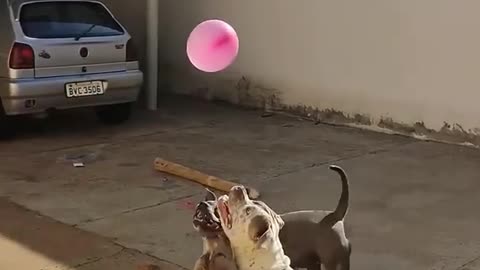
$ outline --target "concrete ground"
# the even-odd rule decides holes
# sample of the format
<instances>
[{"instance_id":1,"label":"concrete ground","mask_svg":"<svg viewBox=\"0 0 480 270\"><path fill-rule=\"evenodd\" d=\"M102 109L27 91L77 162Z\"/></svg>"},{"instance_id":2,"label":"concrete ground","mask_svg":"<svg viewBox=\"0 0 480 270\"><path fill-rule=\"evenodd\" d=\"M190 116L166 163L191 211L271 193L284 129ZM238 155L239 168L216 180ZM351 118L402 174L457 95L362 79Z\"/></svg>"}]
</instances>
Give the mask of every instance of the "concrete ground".
<instances>
[{"instance_id":1,"label":"concrete ground","mask_svg":"<svg viewBox=\"0 0 480 270\"><path fill-rule=\"evenodd\" d=\"M155 172L152 168L154 158L158 156L219 176L258 187L265 201L279 212L301 209L333 209L338 199L340 184L336 175L327 168L330 163L344 166L351 177L351 207L346 220L348 235L353 244L352 269L425 270L465 270L480 269L480 216L477 209L480 204L480 151L463 147L427 142L355 129L320 125L290 117L276 115L262 119L259 112L242 110L218 104L210 104L174 97L164 97L158 112L140 112L126 125L112 128L97 124L91 114L79 111L62 113L39 125L21 121L22 130L14 141L0 143L0 204L0 269L132 269L140 263L156 263L163 269L190 268L201 251L201 241L191 227L192 208L205 194L201 187L190 182ZM71 165L76 161L83 161L86 167L76 168Z\"/></svg>"}]
</instances>

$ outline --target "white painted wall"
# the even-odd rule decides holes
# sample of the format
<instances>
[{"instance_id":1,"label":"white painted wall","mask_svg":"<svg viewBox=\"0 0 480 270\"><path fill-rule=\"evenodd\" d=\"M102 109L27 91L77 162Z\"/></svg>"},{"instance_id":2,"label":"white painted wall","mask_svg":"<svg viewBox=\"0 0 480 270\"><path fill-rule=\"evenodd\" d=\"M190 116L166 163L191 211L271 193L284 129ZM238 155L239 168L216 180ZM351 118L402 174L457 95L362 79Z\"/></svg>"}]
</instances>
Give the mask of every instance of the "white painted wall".
<instances>
[{"instance_id":1,"label":"white painted wall","mask_svg":"<svg viewBox=\"0 0 480 270\"><path fill-rule=\"evenodd\" d=\"M170 76L167 82L174 91L187 92L194 88L221 81L224 89L219 91L232 91L234 82L244 75L266 88L279 89L284 104L293 105L301 104L313 106L321 109L332 108L351 114L359 113L370 115L375 121L385 116L409 125L422 120L428 128L440 129L445 122L460 124L465 129L480 128L480 0L321 0L214 0L186 1L170 0L161 2L160 46L163 76ZM240 53L236 62L227 71L215 74L203 74L194 70L189 64L185 52L185 43L189 33L197 23L209 18L218 18L228 21L237 31L240 38ZM228 81L232 82L232 89L225 85Z\"/></svg>"}]
</instances>

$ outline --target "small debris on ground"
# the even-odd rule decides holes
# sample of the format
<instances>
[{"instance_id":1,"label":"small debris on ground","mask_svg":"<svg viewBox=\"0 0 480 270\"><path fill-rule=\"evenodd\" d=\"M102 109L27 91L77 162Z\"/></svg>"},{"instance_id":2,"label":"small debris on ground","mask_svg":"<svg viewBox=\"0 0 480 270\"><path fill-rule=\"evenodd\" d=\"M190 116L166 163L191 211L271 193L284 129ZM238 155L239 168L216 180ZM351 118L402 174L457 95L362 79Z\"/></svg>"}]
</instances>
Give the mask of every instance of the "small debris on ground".
<instances>
[{"instance_id":1,"label":"small debris on ground","mask_svg":"<svg viewBox=\"0 0 480 270\"><path fill-rule=\"evenodd\" d=\"M84 163L82 162L74 162L73 165L76 169L77 168L85 167Z\"/></svg>"},{"instance_id":2,"label":"small debris on ground","mask_svg":"<svg viewBox=\"0 0 480 270\"><path fill-rule=\"evenodd\" d=\"M273 116L274 114L271 112L265 112L260 116L264 118Z\"/></svg>"},{"instance_id":3,"label":"small debris on ground","mask_svg":"<svg viewBox=\"0 0 480 270\"><path fill-rule=\"evenodd\" d=\"M282 125L282 127L294 127L294 125L292 124L286 124Z\"/></svg>"},{"instance_id":4,"label":"small debris on ground","mask_svg":"<svg viewBox=\"0 0 480 270\"><path fill-rule=\"evenodd\" d=\"M68 163L72 164L78 163L87 164L92 163L96 161L100 158L100 152L98 151L77 151L69 153L68 153L61 156L57 158L57 162Z\"/></svg>"}]
</instances>

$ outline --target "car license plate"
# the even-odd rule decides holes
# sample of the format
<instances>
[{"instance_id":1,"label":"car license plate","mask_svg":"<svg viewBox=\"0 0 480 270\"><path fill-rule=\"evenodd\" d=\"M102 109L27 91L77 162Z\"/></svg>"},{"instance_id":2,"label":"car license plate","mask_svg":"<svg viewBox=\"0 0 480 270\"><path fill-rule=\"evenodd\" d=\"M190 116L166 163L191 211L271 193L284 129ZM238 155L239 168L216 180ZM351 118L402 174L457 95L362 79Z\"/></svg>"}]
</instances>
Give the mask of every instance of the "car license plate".
<instances>
[{"instance_id":1,"label":"car license plate","mask_svg":"<svg viewBox=\"0 0 480 270\"><path fill-rule=\"evenodd\" d=\"M105 91L104 90L104 86L102 81L89 81L87 82L86 82L69 83L65 85L66 96L69 98L76 97L90 96L99 95L103 95Z\"/></svg>"}]
</instances>

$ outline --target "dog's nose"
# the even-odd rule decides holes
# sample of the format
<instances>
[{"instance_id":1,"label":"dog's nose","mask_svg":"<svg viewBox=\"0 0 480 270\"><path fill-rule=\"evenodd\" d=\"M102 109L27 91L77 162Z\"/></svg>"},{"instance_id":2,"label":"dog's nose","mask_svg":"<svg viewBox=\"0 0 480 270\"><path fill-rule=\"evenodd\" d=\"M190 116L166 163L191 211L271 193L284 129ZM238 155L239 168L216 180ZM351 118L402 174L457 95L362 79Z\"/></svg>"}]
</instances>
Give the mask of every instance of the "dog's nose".
<instances>
[{"instance_id":1,"label":"dog's nose","mask_svg":"<svg viewBox=\"0 0 480 270\"><path fill-rule=\"evenodd\" d=\"M237 186L233 187L231 191L234 196L241 196L243 193L242 187L240 186Z\"/></svg>"},{"instance_id":2,"label":"dog's nose","mask_svg":"<svg viewBox=\"0 0 480 270\"><path fill-rule=\"evenodd\" d=\"M230 192L230 200L237 201L244 201L246 195L245 188L241 186L236 186L232 188Z\"/></svg>"}]
</instances>

